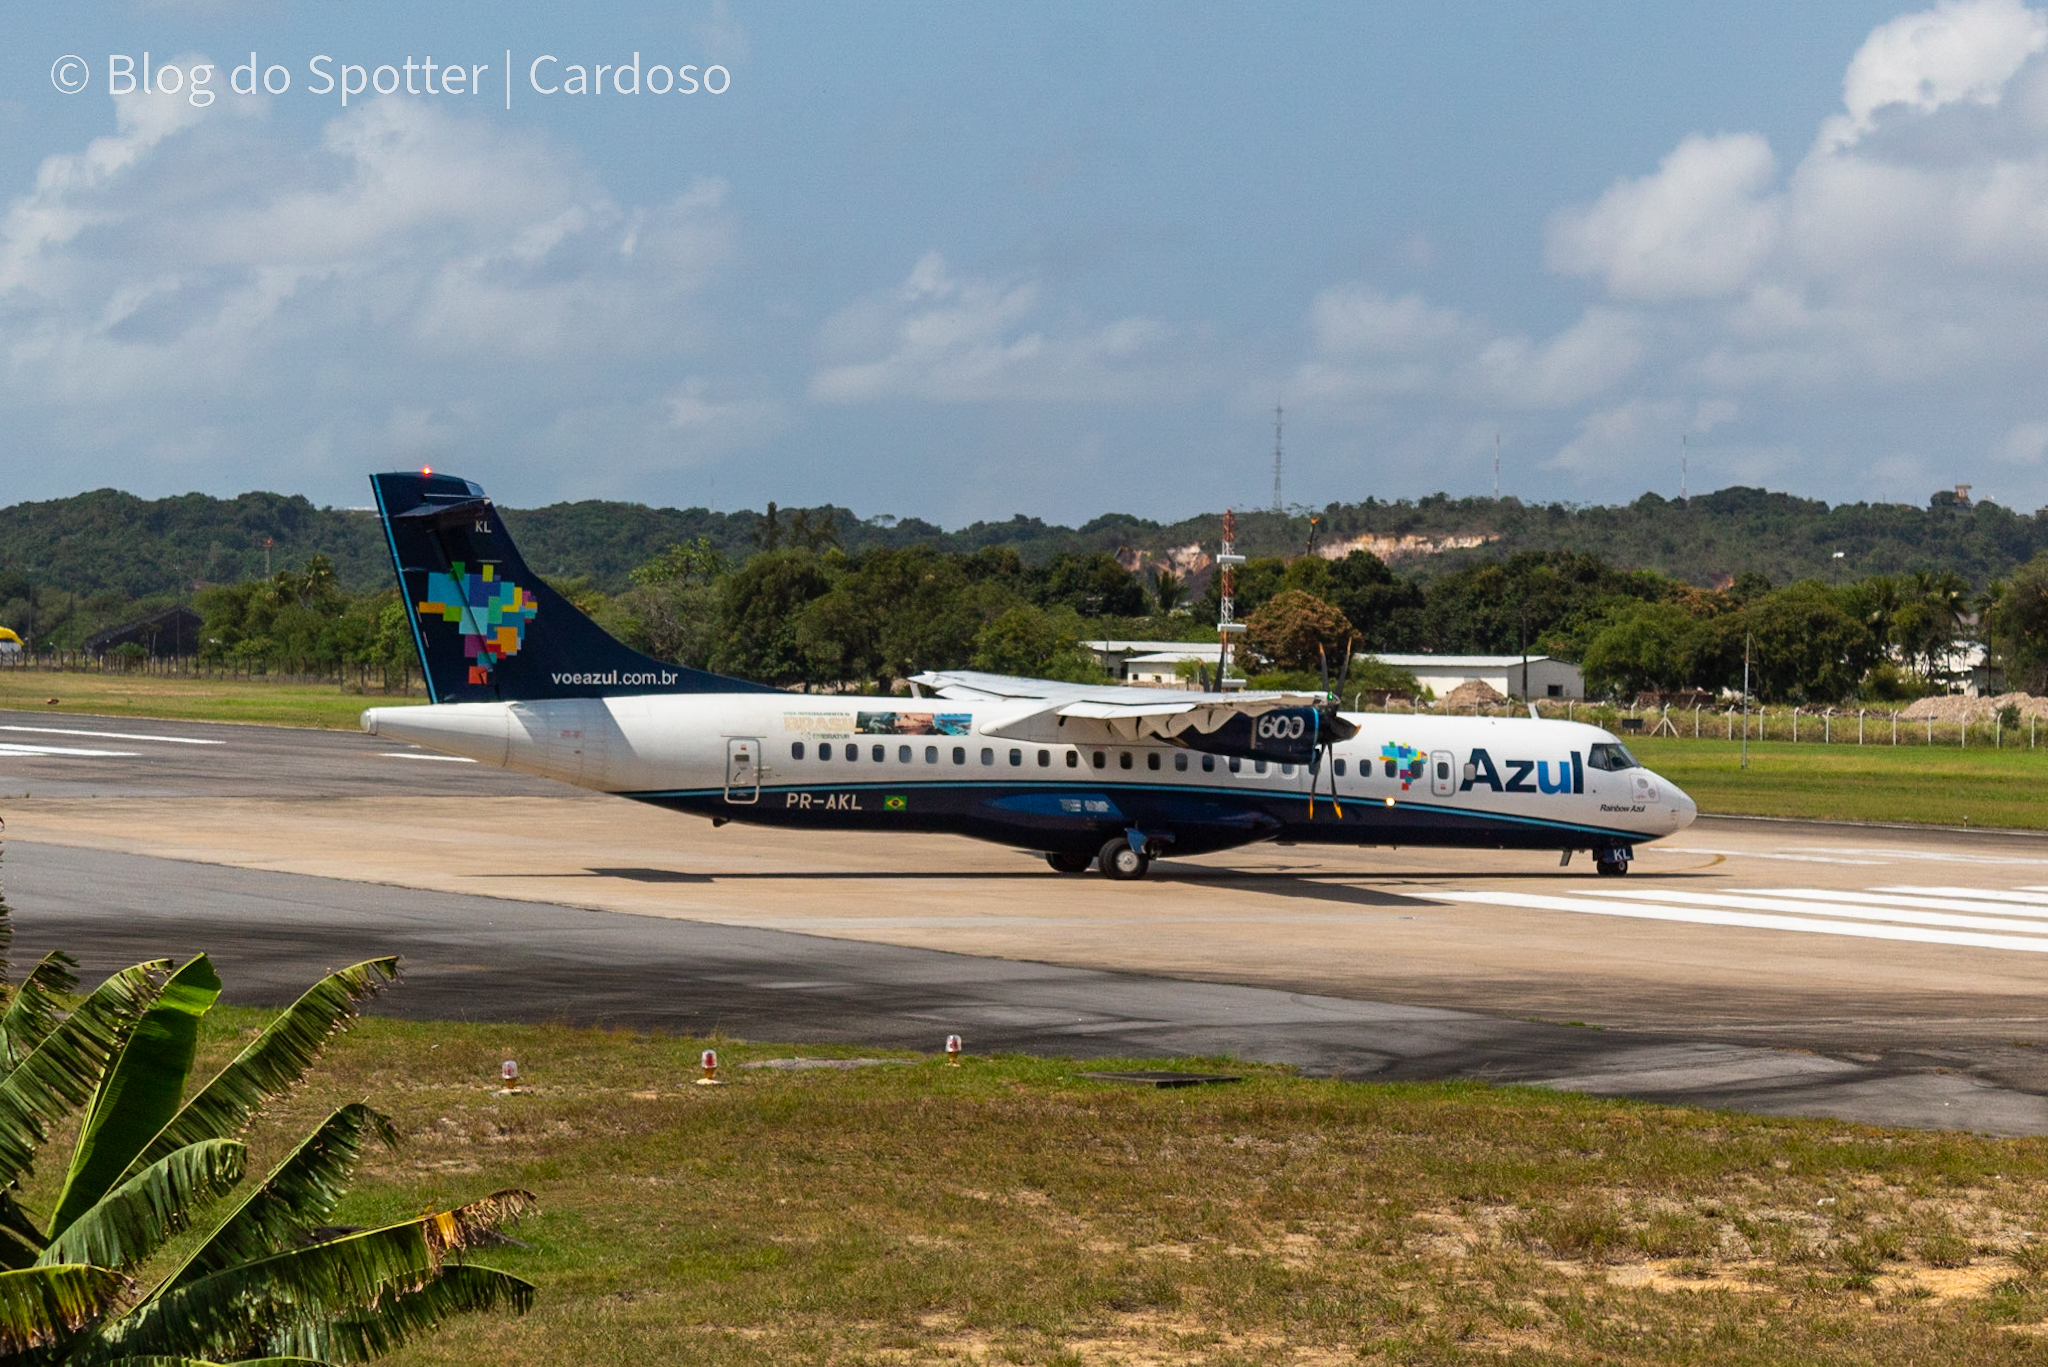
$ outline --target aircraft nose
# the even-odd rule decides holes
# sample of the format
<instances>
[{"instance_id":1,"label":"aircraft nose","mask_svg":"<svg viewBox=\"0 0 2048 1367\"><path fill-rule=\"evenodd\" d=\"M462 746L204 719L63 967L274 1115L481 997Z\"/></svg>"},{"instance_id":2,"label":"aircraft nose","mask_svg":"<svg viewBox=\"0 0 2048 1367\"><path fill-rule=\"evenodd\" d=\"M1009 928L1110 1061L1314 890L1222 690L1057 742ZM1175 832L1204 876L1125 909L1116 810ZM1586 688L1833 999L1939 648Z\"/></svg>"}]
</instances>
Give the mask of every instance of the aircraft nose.
<instances>
[{"instance_id":1,"label":"aircraft nose","mask_svg":"<svg viewBox=\"0 0 2048 1367\"><path fill-rule=\"evenodd\" d=\"M1694 800L1681 788L1660 776L1659 781L1665 789L1665 805L1670 814L1674 831L1688 827L1696 818L1698 809Z\"/></svg>"}]
</instances>

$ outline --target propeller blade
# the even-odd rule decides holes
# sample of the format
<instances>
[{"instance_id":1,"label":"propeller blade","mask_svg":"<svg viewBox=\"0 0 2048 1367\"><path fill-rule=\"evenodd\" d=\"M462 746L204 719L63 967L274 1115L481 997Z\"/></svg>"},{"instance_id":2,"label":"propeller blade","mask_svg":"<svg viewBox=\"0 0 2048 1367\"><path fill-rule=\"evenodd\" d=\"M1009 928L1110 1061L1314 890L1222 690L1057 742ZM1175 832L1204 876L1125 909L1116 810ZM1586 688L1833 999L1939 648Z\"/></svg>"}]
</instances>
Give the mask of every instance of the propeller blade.
<instances>
[{"instance_id":1,"label":"propeller blade","mask_svg":"<svg viewBox=\"0 0 2048 1367\"><path fill-rule=\"evenodd\" d=\"M1329 678L1327 652L1326 648L1319 643L1319 657L1321 684L1321 690L1326 696L1329 692Z\"/></svg>"}]
</instances>

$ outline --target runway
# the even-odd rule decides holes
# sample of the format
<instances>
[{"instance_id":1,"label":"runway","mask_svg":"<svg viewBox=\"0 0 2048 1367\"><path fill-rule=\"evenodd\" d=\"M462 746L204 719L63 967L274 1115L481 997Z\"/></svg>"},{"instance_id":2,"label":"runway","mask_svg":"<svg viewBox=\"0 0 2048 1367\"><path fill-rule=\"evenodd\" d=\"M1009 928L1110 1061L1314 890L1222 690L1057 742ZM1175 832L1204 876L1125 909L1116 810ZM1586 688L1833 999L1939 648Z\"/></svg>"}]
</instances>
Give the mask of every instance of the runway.
<instances>
[{"instance_id":1,"label":"runway","mask_svg":"<svg viewBox=\"0 0 2048 1367\"><path fill-rule=\"evenodd\" d=\"M706 823L344 733L0 713L0 803L20 950L64 946L100 970L153 953L213 952L240 1000L282 1001L324 968L379 952L405 955L409 982L380 1008L421 1016L616 1022L699 1033L933 1048L951 1031L982 1047L1100 1056L1228 1053L1355 1078L1485 1077L1761 1111L2048 1134L2048 842L2031 837L1706 820L1668 845L1643 847L1635 875L1614 881L1531 854L1255 849L1158 865L1144 884L1057 875L1016 852L936 837L803 837Z\"/></svg>"}]
</instances>

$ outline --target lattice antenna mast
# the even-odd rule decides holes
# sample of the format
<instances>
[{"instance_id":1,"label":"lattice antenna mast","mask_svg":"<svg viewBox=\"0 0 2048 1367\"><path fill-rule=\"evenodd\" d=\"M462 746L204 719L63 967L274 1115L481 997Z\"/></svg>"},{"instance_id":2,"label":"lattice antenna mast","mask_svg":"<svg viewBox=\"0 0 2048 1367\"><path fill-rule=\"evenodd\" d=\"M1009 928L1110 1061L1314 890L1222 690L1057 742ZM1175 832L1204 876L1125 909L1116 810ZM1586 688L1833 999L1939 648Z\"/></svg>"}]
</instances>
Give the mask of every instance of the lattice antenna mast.
<instances>
[{"instance_id":1,"label":"lattice antenna mast","mask_svg":"<svg viewBox=\"0 0 2048 1367\"><path fill-rule=\"evenodd\" d=\"M1234 510L1226 510L1223 520L1222 537L1216 561L1221 578L1220 585L1218 692L1226 691L1233 682L1243 682L1229 679L1229 667L1233 636L1246 632L1246 626L1234 620L1235 568L1246 560L1235 549L1235 523Z\"/></svg>"},{"instance_id":2,"label":"lattice antenna mast","mask_svg":"<svg viewBox=\"0 0 2048 1367\"><path fill-rule=\"evenodd\" d=\"M1282 448L1283 418L1284 414L1281 406L1276 405L1275 414L1275 445L1273 479L1273 495L1272 512L1279 513L1284 512L1283 497L1283 461Z\"/></svg>"}]
</instances>

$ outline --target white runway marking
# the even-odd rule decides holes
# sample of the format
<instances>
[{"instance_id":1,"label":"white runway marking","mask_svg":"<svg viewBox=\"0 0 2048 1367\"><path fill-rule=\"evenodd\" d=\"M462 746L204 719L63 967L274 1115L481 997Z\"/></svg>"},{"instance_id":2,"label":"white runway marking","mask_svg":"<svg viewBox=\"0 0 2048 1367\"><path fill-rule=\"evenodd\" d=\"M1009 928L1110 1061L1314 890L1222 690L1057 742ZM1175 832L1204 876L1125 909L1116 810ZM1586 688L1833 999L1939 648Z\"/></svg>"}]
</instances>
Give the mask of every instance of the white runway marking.
<instances>
[{"instance_id":1,"label":"white runway marking","mask_svg":"<svg viewBox=\"0 0 2048 1367\"><path fill-rule=\"evenodd\" d=\"M1901 897L1861 897L1857 894L1817 890L1776 890L1745 894L1714 894L1645 889L1627 894L1550 895L1505 891L1452 891L1431 895L1455 902L1682 923L2048 954L2048 920L2031 920L1988 902L1979 904L1988 915L1970 916L1920 910L1895 904L1933 900Z\"/></svg>"},{"instance_id":2,"label":"white runway marking","mask_svg":"<svg viewBox=\"0 0 2048 1367\"><path fill-rule=\"evenodd\" d=\"M379 752L381 757L428 761L464 763L477 763L473 759L462 757L410 752Z\"/></svg>"},{"instance_id":3,"label":"white runway marking","mask_svg":"<svg viewBox=\"0 0 2048 1367\"><path fill-rule=\"evenodd\" d=\"M138 752L34 745L0 742L0 756L63 757L138 757Z\"/></svg>"},{"instance_id":4,"label":"white runway marking","mask_svg":"<svg viewBox=\"0 0 2048 1367\"><path fill-rule=\"evenodd\" d=\"M155 734L125 733L16 725L0 725L0 731L85 737L198 745L225 745L226 741Z\"/></svg>"},{"instance_id":5,"label":"white runway marking","mask_svg":"<svg viewBox=\"0 0 2048 1367\"><path fill-rule=\"evenodd\" d=\"M1826 847L1808 853L1800 847L1778 852L1684 845L1660 846L1671 853L1706 854L1797 862L1855 865L1880 864L1896 860L1907 860L1986 865L2017 865L2036 866L2048 864L2048 859L2019 856L1984 855L1898 848Z\"/></svg>"}]
</instances>

